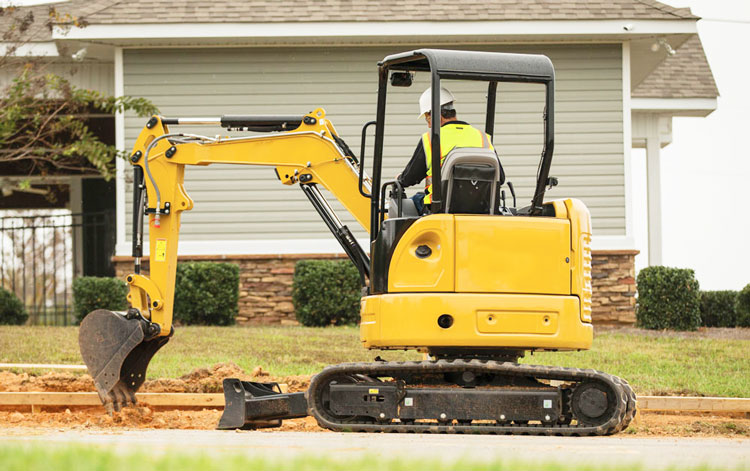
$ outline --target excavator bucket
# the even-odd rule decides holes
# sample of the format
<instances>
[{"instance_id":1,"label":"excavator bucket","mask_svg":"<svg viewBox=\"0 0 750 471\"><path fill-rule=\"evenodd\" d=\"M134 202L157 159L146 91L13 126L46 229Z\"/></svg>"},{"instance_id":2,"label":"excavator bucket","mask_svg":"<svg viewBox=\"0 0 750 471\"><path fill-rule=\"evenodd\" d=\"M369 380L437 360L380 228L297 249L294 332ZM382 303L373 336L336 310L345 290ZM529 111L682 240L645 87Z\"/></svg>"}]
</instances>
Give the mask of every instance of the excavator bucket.
<instances>
[{"instance_id":1,"label":"excavator bucket","mask_svg":"<svg viewBox=\"0 0 750 471\"><path fill-rule=\"evenodd\" d=\"M82 321L79 332L79 346L82 358L94 380L100 399L110 413L114 410L118 411L125 406L136 403L135 393L145 380L147 367L154 354L169 340L169 336L155 337L149 340L149 322L137 315L100 309L89 313Z\"/></svg>"}]
</instances>

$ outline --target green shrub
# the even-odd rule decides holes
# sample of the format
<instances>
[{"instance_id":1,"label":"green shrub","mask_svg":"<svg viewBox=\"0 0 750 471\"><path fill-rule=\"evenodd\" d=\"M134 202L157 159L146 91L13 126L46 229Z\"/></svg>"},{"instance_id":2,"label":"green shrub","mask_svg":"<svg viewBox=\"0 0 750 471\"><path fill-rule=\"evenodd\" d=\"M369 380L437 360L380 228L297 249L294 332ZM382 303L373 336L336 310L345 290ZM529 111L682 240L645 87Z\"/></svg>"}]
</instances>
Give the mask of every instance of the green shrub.
<instances>
[{"instance_id":1,"label":"green shrub","mask_svg":"<svg viewBox=\"0 0 750 471\"><path fill-rule=\"evenodd\" d=\"M701 291L701 318L703 326L712 327L735 327L737 324L737 303L738 293L734 291L725 290L727 291Z\"/></svg>"},{"instance_id":2,"label":"green shrub","mask_svg":"<svg viewBox=\"0 0 750 471\"><path fill-rule=\"evenodd\" d=\"M208 325L233 325L238 312L239 280L239 266L229 263L199 262L186 262L177 264L177 271L175 287L174 319L183 324Z\"/></svg>"},{"instance_id":3,"label":"green shrub","mask_svg":"<svg viewBox=\"0 0 750 471\"><path fill-rule=\"evenodd\" d=\"M359 320L359 313L361 290L358 271L354 265L348 261L310 260L298 261L295 267L292 295L297 320L304 326L327 326L333 323L338 325L347 324L356 324Z\"/></svg>"},{"instance_id":4,"label":"green shrub","mask_svg":"<svg viewBox=\"0 0 750 471\"><path fill-rule=\"evenodd\" d=\"M748 284L738 293L737 300L737 327L750 327L750 284Z\"/></svg>"},{"instance_id":5,"label":"green shrub","mask_svg":"<svg viewBox=\"0 0 750 471\"><path fill-rule=\"evenodd\" d=\"M637 326L649 329L695 330L701 325L700 310L700 299L699 282L695 279L693 270L656 266L641 269L637 277L637 285L638 297L636 309Z\"/></svg>"},{"instance_id":6,"label":"green shrub","mask_svg":"<svg viewBox=\"0 0 750 471\"><path fill-rule=\"evenodd\" d=\"M25 323L29 317L27 312L23 303L14 293L3 288L0 288L0 325L20 325Z\"/></svg>"},{"instance_id":7,"label":"green shrub","mask_svg":"<svg viewBox=\"0 0 750 471\"><path fill-rule=\"evenodd\" d=\"M80 323L87 314L97 309L104 309L116 311L126 310L128 307L127 297L128 291L128 287L126 283L120 279L109 277L82 277L74 280L72 285L73 291L73 307L76 323Z\"/></svg>"}]
</instances>

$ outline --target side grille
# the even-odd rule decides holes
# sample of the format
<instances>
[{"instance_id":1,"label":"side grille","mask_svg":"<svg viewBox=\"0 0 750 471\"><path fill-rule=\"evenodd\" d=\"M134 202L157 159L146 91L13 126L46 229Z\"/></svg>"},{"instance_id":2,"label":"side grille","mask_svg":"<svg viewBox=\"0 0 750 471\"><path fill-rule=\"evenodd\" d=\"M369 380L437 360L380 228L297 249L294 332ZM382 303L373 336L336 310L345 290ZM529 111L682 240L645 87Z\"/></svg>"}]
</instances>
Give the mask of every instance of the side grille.
<instances>
[{"instance_id":1,"label":"side grille","mask_svg":"<svg viewBox=\"0 0 750 471\"><path fill-rule=\"evenodd\" d=\"M592 296L593 292L592 287L592 263L591 240L591 235L586 233L582 234L582 258L583 280L583 285L581 295L581 320L585 322L591 322L592 318Z\"/></svg>"}]
</instances>

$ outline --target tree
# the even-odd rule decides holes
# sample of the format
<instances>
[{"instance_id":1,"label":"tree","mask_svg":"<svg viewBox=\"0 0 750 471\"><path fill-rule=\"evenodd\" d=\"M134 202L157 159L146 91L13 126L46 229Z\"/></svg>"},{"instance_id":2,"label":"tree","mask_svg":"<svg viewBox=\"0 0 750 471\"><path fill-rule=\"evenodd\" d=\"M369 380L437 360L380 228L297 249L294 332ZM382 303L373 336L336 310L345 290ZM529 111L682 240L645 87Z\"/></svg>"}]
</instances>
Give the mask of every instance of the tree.
<instances>
[{"instance_id":1,"label":"tree","mask_svg":"<svg viewBox=\"0 0 750 471\"><path fill-rule=\"evenodd\" d=\"M54 28L60 28L63 32L72 27L85 27L85 20L60 12L53 7L46 7L46 16L41 21L37 18L44 9L7 7L0 9L0 24L3 47L0 57L0 70L12 71L11 79L0 92L0 165L10 166L23 175L78 174L99 174L108 179L114 175L116 157L124 157L113 146L103 143L90 128L85 118L88 114L132 111L141 116L151 115L158 111L148 99L124 96L115 97L73 86L66 78L48 71L48 60L41 57L31 57L24 52L37 42L47 39Z\"/></svg>"}]
</instances>

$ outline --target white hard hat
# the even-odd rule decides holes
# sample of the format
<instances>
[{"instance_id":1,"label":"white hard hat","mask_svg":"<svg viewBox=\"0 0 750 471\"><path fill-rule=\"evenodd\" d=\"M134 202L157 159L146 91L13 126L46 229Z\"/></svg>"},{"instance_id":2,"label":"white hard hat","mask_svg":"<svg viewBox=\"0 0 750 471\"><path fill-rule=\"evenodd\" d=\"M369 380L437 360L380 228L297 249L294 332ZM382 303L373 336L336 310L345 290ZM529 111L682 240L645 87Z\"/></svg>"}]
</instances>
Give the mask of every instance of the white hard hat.
<instances>
[{"instance_id":1,"label":"white hard hat","mask_svg":"<svg viewBox=\"0 0 750 471\"><path fill-rule=\"evenodd\" d=\"M420 114L418 118L422 118L424 114L431 111L431 87L424 91L419 100L420 110ZM443 87L441 87L440 92L440 107L448 103L454 102L454 96L450 91Z\"/></svg>"}]
</instances>

